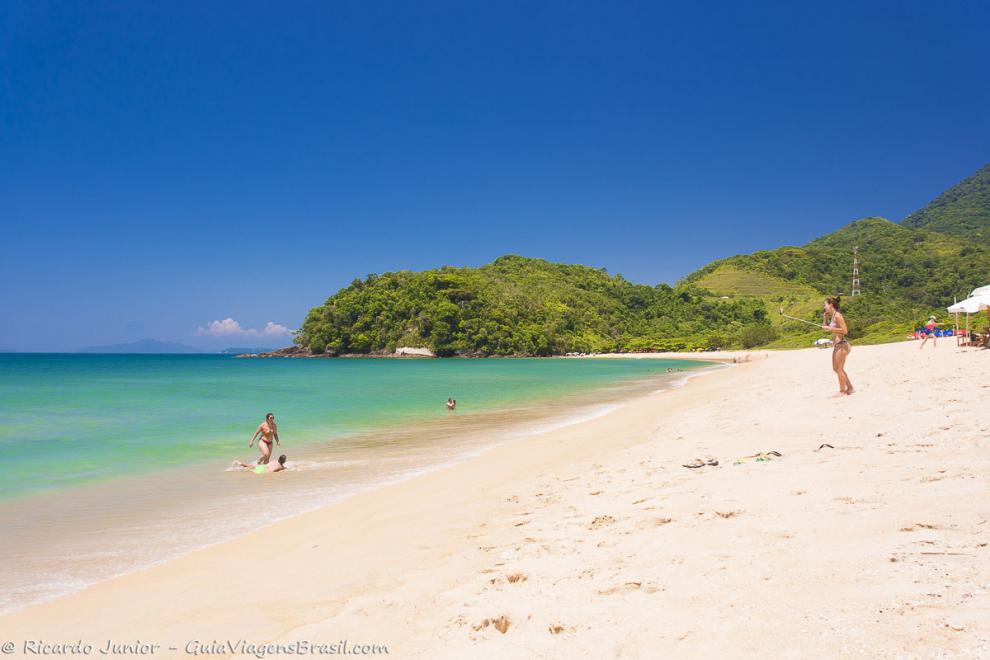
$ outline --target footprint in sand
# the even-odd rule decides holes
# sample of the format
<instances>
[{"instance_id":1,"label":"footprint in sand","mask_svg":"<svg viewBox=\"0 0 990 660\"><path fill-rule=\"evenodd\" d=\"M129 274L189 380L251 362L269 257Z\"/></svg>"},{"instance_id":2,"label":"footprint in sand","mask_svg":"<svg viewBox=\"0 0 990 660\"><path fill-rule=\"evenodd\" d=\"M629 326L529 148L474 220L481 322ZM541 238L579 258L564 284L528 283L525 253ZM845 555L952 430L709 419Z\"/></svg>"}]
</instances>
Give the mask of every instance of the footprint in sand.
<instances>
[{"instance_id":1,"label":"footprint in sand","mask_svg":"<svg viewBox=\"0 0 990 660\"><path fill-rule=\"evenodd\" d=\"M716 515L724 519L728 519L739 515L744 512L740 510L732 510L730 511L715 511Z\"/></svg>"},{"instance_id":2,"label":"footprint in sand","mask_svg":"<svg viewBox=\"0 0 990 660\"><path fill-rule=\"evenodd\" d=\"M672 519L667 517L656 517L640 521L637 525L637 529L647 529L666 525L672 522Z\"/></svg>"},{"instance_id":3,"label":"footprint in sand","mask_svg":"<svg viewBox=\"0 0 990 660\"><path fill-rule=\"evenodd\" d=\"M480 623L472 627L475 631L479 631L493 625L500 633L505 634L507 631L511 623L509 617L503 615L493 619L486 618Z\"/></svg>"},{"instance_id":4,"label":"footprint in sand","mask_svg":"<svg viewBox=\"0 0 990 660\"><path fill-rule=\"evenodd\" d=\"M919 523L915 523L914 525L903 527L898 530L904 532L910 532L914 531L918 529L927 529L932 530L939 529L943 529L942 525L938 525Z\"/></svg>"},{"instance_id":5,"label":"footprint in sand","mask_svg":"<svg viewBox=\"0 0 990 660\"><path fill-rule=\"evenodd\" d=\"M654 583L648 583L644 586L642 582L636 581L631 581L620 585L616 585L607 589L597 591L598 595L611 595L636 591L641 589L646 593L656 593L662 589Z\"/></svg>"},{"instance_id":6,"label":"footprint in sand","mask_svg":"<svg viewBox=\"0 0 990 660\"><path fill-rule=\"evenodd\" d=\"M595 530L605 526L613 524L616 522L615 518L610 515L602 515L594 518L588 526L588 530Z\"/></svg>"}]
</instances>

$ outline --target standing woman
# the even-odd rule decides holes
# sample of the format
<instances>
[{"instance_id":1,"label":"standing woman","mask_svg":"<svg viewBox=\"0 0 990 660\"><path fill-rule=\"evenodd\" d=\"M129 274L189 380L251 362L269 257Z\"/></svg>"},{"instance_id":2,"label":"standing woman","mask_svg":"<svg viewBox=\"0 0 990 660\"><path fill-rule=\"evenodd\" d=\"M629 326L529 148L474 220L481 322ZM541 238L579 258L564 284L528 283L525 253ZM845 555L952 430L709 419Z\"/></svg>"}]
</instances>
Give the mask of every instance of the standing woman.
<instances>
[{"instance_id":1,"label":"standing woman","mask_svg":"<svg viewBox=\"0 0 990 660\"><path fill-rule=\"evenodd\" d=\"M847 357L851 349L847 336L849 331L843 315L840 310L840 297L828 297L825 302L825 310L823 314L823 330L832 334L833 348L832 365L839 382L839 392L835 396L847 396L853 393L854 389L844 368Z\"/></svg>"},{"instance_id":2,"label":"standing woman","mask_svg":"<svg viewBox=\"0 0 990 660\"><path fill-rule=\"evenodd\" d=\"M249 447L252 447L256 439L258 440L258 447L260 451L260 455L258 461L259 465L268 463L272 453L272 443L273 439L280 448L280 440L278 434L278 429L275 419L274 414L269 412L266 416L264 422L260 424L249 443Z\"/></svg>"}]
</instances>

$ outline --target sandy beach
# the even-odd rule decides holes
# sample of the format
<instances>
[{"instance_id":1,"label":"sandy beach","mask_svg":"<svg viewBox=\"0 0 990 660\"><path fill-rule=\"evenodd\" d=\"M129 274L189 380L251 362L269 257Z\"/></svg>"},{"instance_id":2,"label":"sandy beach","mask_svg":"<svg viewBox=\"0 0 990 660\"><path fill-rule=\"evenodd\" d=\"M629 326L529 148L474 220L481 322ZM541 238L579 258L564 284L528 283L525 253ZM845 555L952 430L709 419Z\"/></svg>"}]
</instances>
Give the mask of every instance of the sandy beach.
<instances>
[{"instance_id":1,"label":"sandy beach","mask_svg":"<svg viewBox=\"0 0 990 660\"><path fill-rule=\"evenodd\" d=\"M920 353L915 342L854 348L846 366L858 393L836 399L829 351L753 352L751 360L693 378L681 389L644 396L600 418L499 446L470 461L347 499L152 568L101 583L76 594L0 617L0 641L14 641L14 655L23 654L25 640L90 643L95 653L108 642L159 644L156 656L177 657L216 645L288 643L386 645L390 657L984 657L990 654L990 415L990 351L964 350L944 341ZM681 465L707 456L719 464L690 470ZM774 451L767 461L743 457Z\"/></svg>"}]
</instances>

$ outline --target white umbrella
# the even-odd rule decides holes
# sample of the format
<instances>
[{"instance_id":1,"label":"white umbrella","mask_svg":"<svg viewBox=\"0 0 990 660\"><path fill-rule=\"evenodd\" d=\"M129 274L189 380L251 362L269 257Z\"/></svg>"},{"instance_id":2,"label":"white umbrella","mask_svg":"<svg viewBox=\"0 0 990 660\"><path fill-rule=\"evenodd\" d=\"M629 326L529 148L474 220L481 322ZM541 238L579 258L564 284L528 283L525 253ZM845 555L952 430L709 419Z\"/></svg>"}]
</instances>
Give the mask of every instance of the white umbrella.
<instances>
[{"instance_id":1,"label":"white umbrella","mask_svg":"<svg viewBox=\"0 0 990 660\"><path fill-rule=\"evenodd\" d=\"M969 324L969 315L973 314L985 309L988 311L988 324L990 324L990 285L979 287L972 291L970 297L953 305L948 307L947 311L954 314L963 313L967 313L967 333Z\"/></svg>"},{"instance_id":2,"label":"white umbrella","mask_svg":"<svg viewBox=\"0 0 990 660\"><path fill-rule=\"evenodd\" d=\"M969 314L976 313L988 307L990 297L986 298L982 296L974 296L947 307L948 313L965 313Z\"/></svg>"}]
</instances>

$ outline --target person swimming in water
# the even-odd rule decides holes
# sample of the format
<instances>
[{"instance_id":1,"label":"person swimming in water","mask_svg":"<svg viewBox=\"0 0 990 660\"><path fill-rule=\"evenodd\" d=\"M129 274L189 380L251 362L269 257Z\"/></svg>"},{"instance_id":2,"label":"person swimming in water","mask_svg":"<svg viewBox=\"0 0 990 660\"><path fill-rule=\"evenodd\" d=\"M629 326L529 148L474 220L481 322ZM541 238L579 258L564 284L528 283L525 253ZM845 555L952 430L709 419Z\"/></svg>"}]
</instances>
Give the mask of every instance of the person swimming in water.
<instances>
[{"instance_id":1,"label":"person swimming in water","mask_svg":"<svg viewBox=\"0 0 990 660\"><path fill-rule=\"evenodd\" d=\"M279 455L277 464L267 464L263 463L253 464L249 464L238 461L234 461L231 467L235 467L255 472L256 474L269 473L273 473L285 470L286 454Z\"/></svg>"},{"instance_id":2,"label":"person swimming in water","mask_svg":"<svg viewBox=\"0 0 990 660\"><path fill-rule=\"evenodd\" d=\"M835 396L847 396L853 393L854 389L844 368L847 357L851 349L847 336L849 331L845 320L840 310L840 299L837 295L826 299L824 308L822 329L832 334L833 348L832 365L839 382L839 391Z\"/></svg>"},{"instance_id":3,"label":"person swimming in water","mask_svg":"<svg viewBox=\"0 0 990 660\"><path fill-rule=\"evenodd\" d=\"M935 329L941 326L941 323L936 322L936 318L933 314L929 318L924 328L924 337L919 350L923 349L929 338L932 339L933 344L933 348L937 348L937 342L935 333Z\"/></svg>"},{"instance_id":4,"label":"person swimming in water","mask_svg":"<svg viewBox=\"0 0 990 660\"><path fill-rule=\"evenodd\" d=\"M248 446L253 447L255 440L258 440L258 446L260 453L258 464L266 464L269 462L272 452L272 439L280 449L280 440L278 434L278 429L273 412L269 412L266 416L265 420L256 430Z\"/></svg>"},{"instance_id":5,"label":"person swimming in water","mask_svg":"<svg viewBox=\"0 0 990 660\"><path fill-rule=\"evenodd\" d=\"M448 400L446 403L446 408L451 411L453 411L456 407L456 400L452 399L453 398L448 398Z\"/></svg>"}]
</instances>

